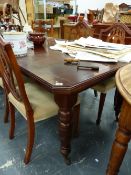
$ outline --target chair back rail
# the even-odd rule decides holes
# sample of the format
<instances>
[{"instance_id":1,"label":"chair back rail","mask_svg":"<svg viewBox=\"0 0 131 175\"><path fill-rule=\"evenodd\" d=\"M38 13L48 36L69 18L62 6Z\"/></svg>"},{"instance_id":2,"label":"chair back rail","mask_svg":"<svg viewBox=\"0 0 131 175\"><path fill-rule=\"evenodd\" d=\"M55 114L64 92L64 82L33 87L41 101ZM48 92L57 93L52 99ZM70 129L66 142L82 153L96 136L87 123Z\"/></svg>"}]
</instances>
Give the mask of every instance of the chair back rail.
<instances>
[{"instance_id":1,"label":"chair back rail","mask_svg":"<svg viewBox=\"0 0 131 175\"><path fill-rule=\"evenodd\" d=\"M105 29L101 29L99 37L99 39L101 39L108 42L115 43L125 44L126 33L131 36L131 31L125 24L121 23L114 23L113 25Z\"/></svg>"},{"instance_id":2,"label":"chair back rail","mask_svg":"<svg viewBox=\"0 0 131 175\"><path fill-rule=\"evenodd\" d=\"M24 103L26 110L32 113L33 114L33 110L28 99L27 95L25 90L23 77L22 77L20 69L16 60L16 58L13 52L11 45L8 43L1 42L2 39L0 39L0 67L2 76L6 91L9 95L10 92L16 99L17 100ZM9 54L10 56L10 57L8 56ZM17 85L17 86L15 85L16 83ZM29 116L33 116L31 115L29 115ZM28 118L28 114L27 116Z\"/></svg>"}]
</instances>

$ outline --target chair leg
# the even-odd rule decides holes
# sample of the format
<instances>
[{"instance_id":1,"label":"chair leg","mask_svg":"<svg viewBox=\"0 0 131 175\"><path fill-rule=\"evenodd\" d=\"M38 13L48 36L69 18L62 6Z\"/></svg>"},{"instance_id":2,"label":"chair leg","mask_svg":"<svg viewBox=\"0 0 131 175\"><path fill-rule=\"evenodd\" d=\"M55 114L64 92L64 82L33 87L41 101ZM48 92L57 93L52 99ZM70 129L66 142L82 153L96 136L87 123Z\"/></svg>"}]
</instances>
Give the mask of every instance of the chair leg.
<instances>
[{"instance_id":1,"label":"chair leg","mask_svg":"<svg viewBox=\"0 0 131 175\"><path fill-rule=\"evenodd\" d=\"M6 93L5 95L5 110L4 119L4 123L7 123L8 122L9 110L9 104L8 99Z\"/></svg>"},{"instance_id":2,"label":"chair leg","mask_svg":"<svg viewBox=\"0 0 131 175\"><path fill-rule=\"evenodd\" d=\"M98 95L97 91L95 89L94 92L95 97L99 96Z\"/></svg>"},{"instance_id":3,"label":"chair leg","mask_svg":"<svg viewBox=\"0 0 131 175\"><path fill-rule=\"evenodd\" d=\"M15 109L13 105L9 102L9 106L10 120L10 125L9 138L12 139L14 138L15 124Z\"/></svg>"},{"instance_id":4,"label":"chair leg","mask_svg":"<svg viewBox=\"0 0 131 175\"><path fill-rule=\"evenodd\" d=\"M117 122L118 120L118 116L120 112L123 100L123 99L121 95L117 89L116 87L114 98L114 107L116 119Z\"/></svg>"},{"instance_id":5,"label":"chair leg","mask_svg":"<svg viewBox=\"0 0 131 175\"><path fill-rule=\"evenodd\" d=\"M73 137L78 137L79 135L79 124L80 110L80 104L78 104L74 106L73 109L73 121L72 134Z\"/></svg>"},{"instance_id":6,"label":"chair leg","mask_svg":"<svg viewBox=\"0 0 131 175\"><path fill-rule=\"evenodd\" d=\"M35 125L33 120L32 118L31 120L32 116L29 116L31 117L27 117L31 119L30 121L28 120L27 119L28 125L28 140L26 150L25 158L24 159L24 163L27 164L29 163L32 151L34 143L35 131Z\"/></svg>"},{"instance_id":7,"label":"chair leg","mask_svg":"<svg viewBox=\"0 0 131 175\"><path fill-rule=\"evenodd\" d=\"M106 94L105 93L101 93L100 95L100 99L98 112L98 116L96 122L97 126L98 125L100 124L102 112L105 100L106 96Z\"/></svg>"}]
</instances>

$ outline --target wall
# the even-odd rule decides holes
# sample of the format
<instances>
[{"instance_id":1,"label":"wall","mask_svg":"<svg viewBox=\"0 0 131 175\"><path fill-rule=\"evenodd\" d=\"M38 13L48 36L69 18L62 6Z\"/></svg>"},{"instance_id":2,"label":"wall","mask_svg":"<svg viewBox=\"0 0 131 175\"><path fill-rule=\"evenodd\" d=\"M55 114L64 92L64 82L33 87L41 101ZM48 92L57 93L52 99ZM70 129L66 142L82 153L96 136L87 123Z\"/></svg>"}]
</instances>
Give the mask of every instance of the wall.
<instances>
[{"instance_id":1,"label":"wall","mask_svg":"<svg viewBox=\"0 0 131 175\"><path fill-rule=\"evenodd\" d=\"M131 5L131 0L76 0L78 5L78 13L81 12L85 12L83 13L87 12L88 14L88 9L93 9L91 10L100 9L104 8L105 4L105 3L110 2L112 2L116 4L127 3L125 4Z\"/></svg>"}]
</instances>

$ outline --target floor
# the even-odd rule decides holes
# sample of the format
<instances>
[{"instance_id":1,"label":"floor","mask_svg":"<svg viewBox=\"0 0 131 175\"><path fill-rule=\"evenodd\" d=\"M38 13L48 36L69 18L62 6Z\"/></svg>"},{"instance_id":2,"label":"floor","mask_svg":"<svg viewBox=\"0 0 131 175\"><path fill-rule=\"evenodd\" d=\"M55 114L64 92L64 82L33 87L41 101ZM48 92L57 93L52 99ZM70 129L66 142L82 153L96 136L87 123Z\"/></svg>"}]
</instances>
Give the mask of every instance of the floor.
<instances>
[{"instance_id":1,"label":"floor","mask_svg":"<svg viewBox=\"0 0 131 175\"><path fill-rule=\"evenodd\" d=\"M0 175L105 175L109 154L114 136L115 130L118 124L114 121L115 117L113 109L113 100L114 90L110 91L107 96L100 126L96 126L95 123L97 112L98 107L99 97L95 98L92 90L87 90L81 93L81 102L80 127L80 133L79 138L74 139L72 142L72 150L71 155L72 159L72 163L69 167L64 163L63 159L59 151L59 137L57 128L58 124L57 117L54 117L48 120L43 122L39 122L36 126L36 133L35 144L31 160L31 162L27 165L24 164L23 161L25 151L27 130L25 121L17 111L16 114L16 126L15 137L12 141L8 139L8 135L9 123L4 125L3 120L4 107L3 100L3 94L1 89L0 92L0 112L1 116L0 121ZM131 175L131 145L129 144L128 150L121 167L119 175Z\"/></svg>"}]
</instances>

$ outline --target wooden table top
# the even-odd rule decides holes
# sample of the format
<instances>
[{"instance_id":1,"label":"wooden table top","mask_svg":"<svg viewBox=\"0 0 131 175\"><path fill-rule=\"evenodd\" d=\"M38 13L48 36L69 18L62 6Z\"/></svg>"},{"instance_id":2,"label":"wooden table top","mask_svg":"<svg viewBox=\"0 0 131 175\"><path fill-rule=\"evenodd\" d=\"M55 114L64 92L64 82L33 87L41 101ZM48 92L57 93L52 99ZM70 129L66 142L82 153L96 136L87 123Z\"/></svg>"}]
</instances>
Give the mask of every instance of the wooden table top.
<instances>
[{"instance_id":1,"label":"wooden table top","mask_svg":"<svg viewBox=\"0 0 131 175\"><path fill-rule=\"evenodd\" d=\"M63 156L66 163L69 164L70 162L69 155L71 151L71 147L72 129L72 120L74 120L74 125L78 125L79 112L78 108L73 114L73 108L77 101L78 97L78 93L98 83L99 82L109 78L115 75L116 71L124 64L120 63L100 63L82 62L79 64L87 65L92 64L99 67L99 71L89 70L77 70L77 65L68 65L64 64L64 60L67 56L59 51L50 50L46 45L45 48L36 48L38 49L28 51L28 55L22 58L18 58L18 62L24 74L28 76L34 80L49 91L53 93L55 101L59 108L59 123L58 128L59 126L60 146L60 151ZM78 126L73 127L77 128Z\"/></svg>"},{"instance_id":2,"label":"wooden table top","mask_svg":"<svg viewBox=\"0 0 131 175\"><path fill-rule=\"evenodd\" d=\"M61 53L62 52L52 50L47 47L43 48L37 48L34 50L29 50L27 56L22 58L18 58L18 63L20 66L23 73L35 80L49 91L53 93L63 93L63 92L67 94L78 92L80 92L96 84L101 81L113 76L120 67L123 66L123 63L101 63L93 62L81 61L81 63L80 64L85 66L91 64L92 64L99 67L99 71L89 70L77 70L77 66L75 65L70 65L64 64L64 60L67 56L66 55Z\"/></svg>"},{"instance_id":3,"label":"wooden table top","mask_svg":"<svg viewBox=\"0 0 131 175\"><path fill-rule=\"evenodd\" d=\"M125 66L120 69L119 70L116 75L116 81L117 87L121 94L128 103L131 104L131 64L129 64Z\"/></svg>"}]
</instances>

